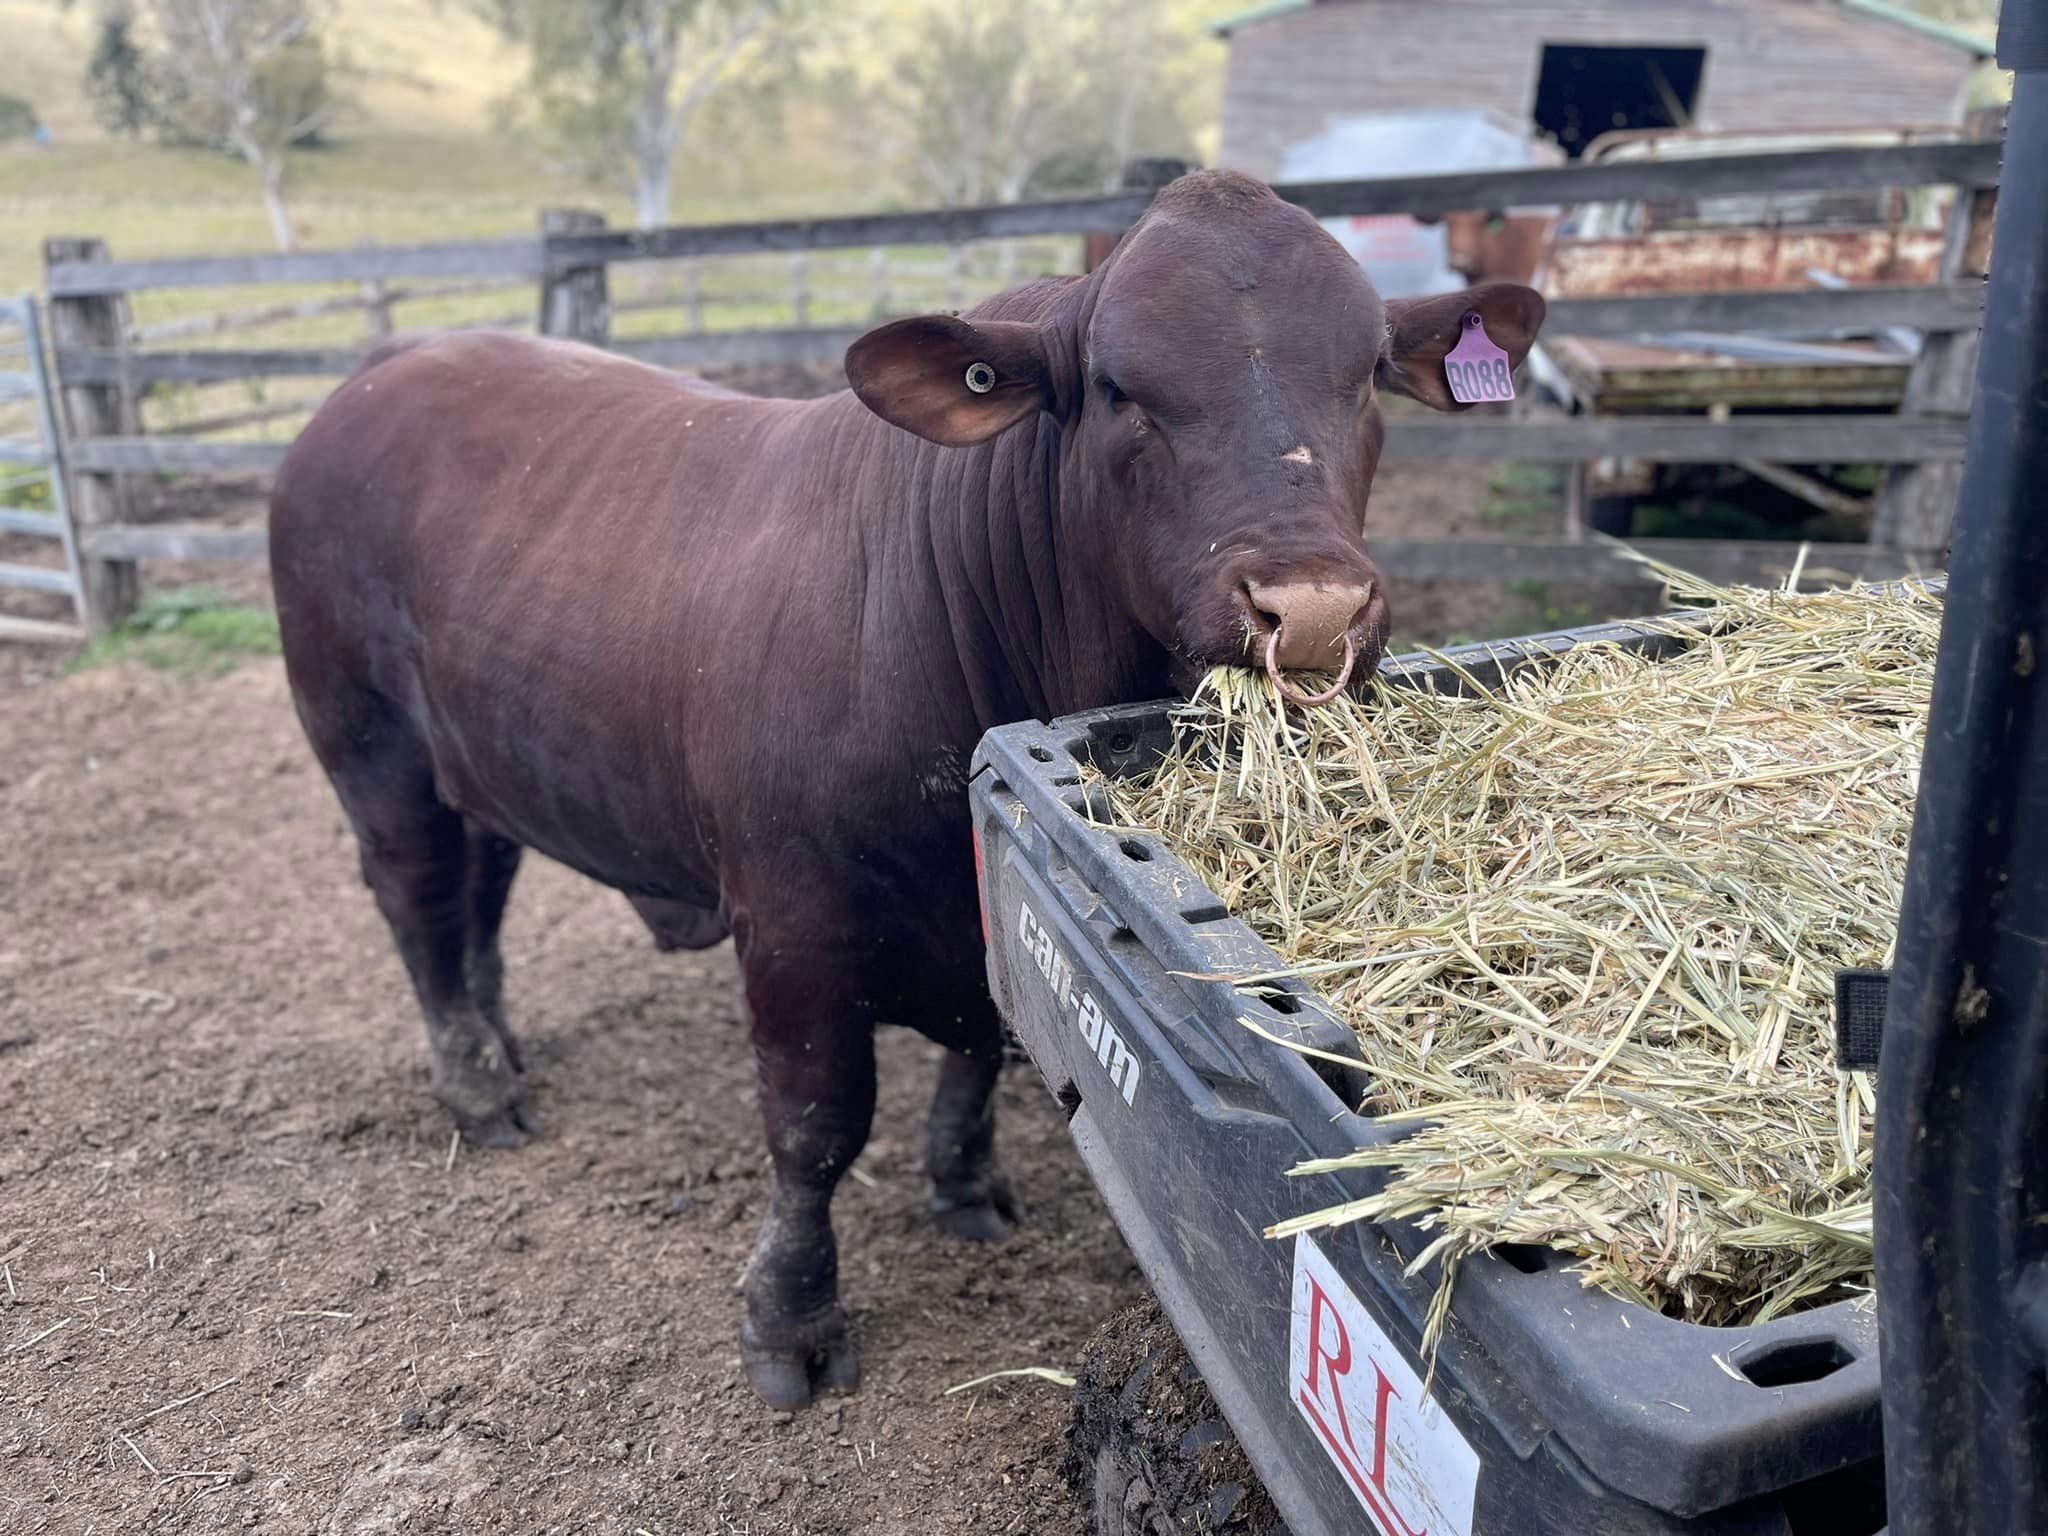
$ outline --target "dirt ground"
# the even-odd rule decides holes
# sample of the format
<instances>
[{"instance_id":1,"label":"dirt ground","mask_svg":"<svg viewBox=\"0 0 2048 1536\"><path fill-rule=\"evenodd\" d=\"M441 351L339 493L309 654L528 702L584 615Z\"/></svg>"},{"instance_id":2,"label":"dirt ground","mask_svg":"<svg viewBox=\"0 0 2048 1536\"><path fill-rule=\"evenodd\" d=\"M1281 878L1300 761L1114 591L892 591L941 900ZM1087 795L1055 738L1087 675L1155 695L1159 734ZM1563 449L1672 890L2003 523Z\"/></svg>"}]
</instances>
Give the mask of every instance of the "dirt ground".
<instances>
[{"instance_id":1,"label":"dirt ground","mask_svg":"<svg viewBox=\"0 0 2048 1536\"><path fill-rule=\"evenodd\" d=\"M1002 1089L1002 1146L1029 1218L1006 1246L969 1250L926 1221L918 1142L933 1053L911 1035L885 1034L878 1133L837 1201L845 1290L865 1354L862 1392L794 1417L769 1415L741 1382L738 1279L769 1187L731 954L659 956L621 898L538 859L521 872L505 937L511 1006L533 1061L545 1137L512 1154L452 1148L449 1123L427 1093L424 1041L400 966L358 877L340 812L299 736L278 662L254 659L217 678L179 677L124 663L63 676L58 654L0 645L0 1531L11 1533L242 1531L289 1533L1079 1532L1082 1524L1059 1475L1068 1394L1031 1379L946 1396L946 1387L1005 1366L1074 1366L1089 1332L1142 1288L1039 1081L1019 1067Z\"/></svg>"}]
</instances>

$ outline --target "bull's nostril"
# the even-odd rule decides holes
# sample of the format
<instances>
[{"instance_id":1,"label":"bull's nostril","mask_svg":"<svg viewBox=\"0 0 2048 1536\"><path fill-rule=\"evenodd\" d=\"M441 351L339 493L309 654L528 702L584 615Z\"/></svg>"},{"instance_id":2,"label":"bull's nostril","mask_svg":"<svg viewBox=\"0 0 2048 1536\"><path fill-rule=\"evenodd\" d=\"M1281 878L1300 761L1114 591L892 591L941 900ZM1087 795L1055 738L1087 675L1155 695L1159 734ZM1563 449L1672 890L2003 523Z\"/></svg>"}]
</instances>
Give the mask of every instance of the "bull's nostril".
<instances>
[{"instance_id":1,"label":"bull's nostril","mask_svg":"<svg viewBox=\"0 0 2048 1536\"><path fill-rule=\"evenodd\" d=\"M1269 636L1281 627L1282 617L1258 601L1249 583L1240 583L1237 592L1237 606L1247 656L1256 654Z\"/></svg>"}]
</instances>

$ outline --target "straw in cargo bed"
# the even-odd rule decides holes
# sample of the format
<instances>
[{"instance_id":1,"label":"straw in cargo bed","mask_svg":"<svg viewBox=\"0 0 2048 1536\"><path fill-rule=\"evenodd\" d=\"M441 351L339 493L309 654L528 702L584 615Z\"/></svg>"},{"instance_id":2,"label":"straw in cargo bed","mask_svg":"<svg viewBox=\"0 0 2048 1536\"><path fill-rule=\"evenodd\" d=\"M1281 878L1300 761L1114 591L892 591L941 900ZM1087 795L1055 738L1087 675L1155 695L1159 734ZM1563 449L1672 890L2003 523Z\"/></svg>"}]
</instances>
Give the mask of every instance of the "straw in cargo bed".
<instances>
[{"instance_id":1,"label":"straw in cargo bed","mask_svg":"<svg viewBox=\"0 0 2048 1536\"><path fill-rule=\"evenodd\" d=\"M1756 1322L1870 1285L1870 1083L1832 1062L1832 984L1837 967L1889 965L1933 670L1941 604L1923 590L1796 595L1712 588L1668 572L1681 597L1716 609L1706 637L1664 661L1597 644L1464 697L1394 689L1312 710L1285 709L1257 673L1217 670L1177 717L1176 749L1147 777L1105 783L1118 820L1157 831L1355 1030L1374 1086L1361 1112L1415 1127L1406 1140L1294 1170L1382 1169L1379 1193L1273 1231L1410 1216L1435 1237L1415 1267L1443 1257L1446 1291L1458 1258L1498 1243L1543 1244L1575 1256L1590 1285L1703 1324Z\"/></svg>"}]
</instances>

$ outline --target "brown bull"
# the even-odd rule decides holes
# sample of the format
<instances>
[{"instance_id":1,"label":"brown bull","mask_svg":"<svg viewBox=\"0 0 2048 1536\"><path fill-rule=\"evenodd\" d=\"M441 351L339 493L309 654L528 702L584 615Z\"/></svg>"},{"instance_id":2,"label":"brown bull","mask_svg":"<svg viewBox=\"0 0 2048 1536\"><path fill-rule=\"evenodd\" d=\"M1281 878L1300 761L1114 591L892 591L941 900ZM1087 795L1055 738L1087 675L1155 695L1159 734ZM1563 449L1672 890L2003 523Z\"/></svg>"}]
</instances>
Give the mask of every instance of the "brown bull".
<instances>
[{"instance_id":1,"label":"brown bull","mask_svg":"<svg viewBox=\"0 0 2048 1536\"><path fill-rule=\"evenodd\" d=\"M1270 641L1287 668L1371 667L1387 633L1387 598L1360 531L1383 432L1379 390L1450 408L1441 361L1471 310L1518 362L1540 325L1542 300L1512 284L1390 306L1309 216L1241 176L1204 172L1172 185L1100 270L994 298L968 315L884 324L849 351L852 392L804 403L751 399L578 346L470 333L391 350L338 389L291 449L272 503L272 562L290 681L304 727L342 802L425 1015L435 1092L473 1139L514 1146L538 1128L503 1007L498 929L521 850L530 846L627 894L665 948L736 940L776 1186L747 1278L742 1350L753 1385L777 1407L858 1379L840 1303L828 1201L867 1138L875 1093L874 1025L909 1024L948 1049L928 1125L933 1210L962 1237L997 1238L1014 1212L994 1165L991 1102L1002 1038L984 980L963 773L989 727L1184 689L1210 663L1257 661Z\"/></svg>"}]
</instances>

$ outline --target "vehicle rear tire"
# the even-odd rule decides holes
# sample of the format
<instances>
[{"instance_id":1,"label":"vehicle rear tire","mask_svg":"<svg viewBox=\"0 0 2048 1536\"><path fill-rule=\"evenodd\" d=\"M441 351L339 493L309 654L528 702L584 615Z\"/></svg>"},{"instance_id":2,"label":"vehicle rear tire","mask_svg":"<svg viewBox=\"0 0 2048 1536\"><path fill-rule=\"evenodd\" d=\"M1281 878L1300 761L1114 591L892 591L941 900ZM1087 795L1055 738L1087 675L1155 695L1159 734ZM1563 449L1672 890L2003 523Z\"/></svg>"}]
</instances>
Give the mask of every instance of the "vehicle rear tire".
<instances>
[{"instance_id":1,"label":"vehicle rear tire","mask_svg":"<svg viewBox=\"0 0 2048 1536\"><path fill-rule=\"evenodd\" d=\"M1090 1512L1096 1536L1287 1536L1285 1528L1175 1332L1150 1297L1114 1315L1089 1342L1078 1377L1064 1471L1079 1503Z\"/></svg>"}]
</instances>

